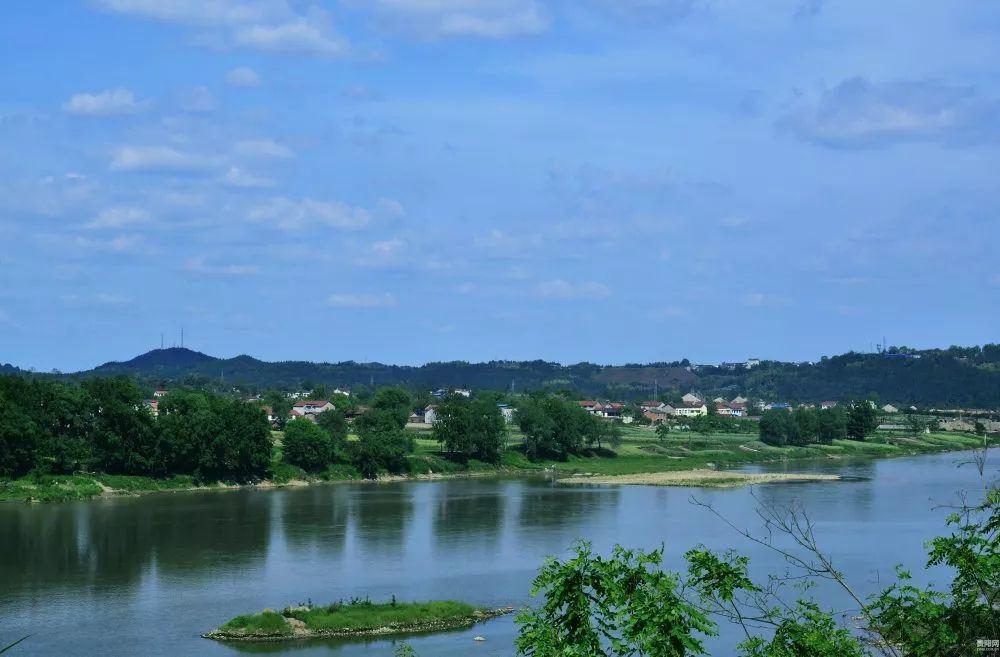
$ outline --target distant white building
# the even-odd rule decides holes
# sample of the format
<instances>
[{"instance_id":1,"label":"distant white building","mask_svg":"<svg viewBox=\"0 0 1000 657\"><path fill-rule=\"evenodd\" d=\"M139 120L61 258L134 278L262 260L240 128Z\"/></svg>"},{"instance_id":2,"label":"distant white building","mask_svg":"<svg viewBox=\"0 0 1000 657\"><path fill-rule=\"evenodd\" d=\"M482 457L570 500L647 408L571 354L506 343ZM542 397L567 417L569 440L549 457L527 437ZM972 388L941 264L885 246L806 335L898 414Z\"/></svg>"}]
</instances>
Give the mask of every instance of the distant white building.
<instances>
[{"instance_id":1,"label":"distant white building","mask_svg":"<svg viewBox=\"0 0 1000 657\"><path fill-rule=\"evenodd\" d=\"M685 403L674 408L674 415L678 417L694 417L707 415L707 407L704 403L700 401L696 403Z\"/></svg>"},{"instance_id":2,"label":"distant white building","mask_svg":"<svg viewBox=\"0 0 1000 657\"><path fill-rule=\"evenodd\" d=\"M757 358L749 358L745 361L744 366L748 369L752 369L752 368L760 365L761 361Z\"/></svg>"},{"instance_id":3,"label":"distant white building","mask_svg":"<svg viewBox=\"0 0 1000 657\"><path fill-rule=\"evenodd\" d=\"M350 398L351 394L347 388L342 389L338 387L333 390L331 394L338 395L342 395Z\"/></svg>"},{"instance_id":4,"label":"distant white building","mask_svg":"<svg viewBox=\"0 0 1000 657\"><path fill-rule=\"evenodd\" d=\"M498 404L498 407L505 420L508 424L513 423L515 419L516 411L515 409L506 404Z\"/></svg>"},{"instance_id":5,"label":"distant white building","mask_svg":"<svg viewBox=\"0 0 1000 657\"><path fill-rule=\"evenodd\" d=\"M437 420L436 405L428 405L424 410L424 423L430 425L434 425Z\"/></svg>"},{"instance_id":6,"label":"distant white building","mask_svg":"<svg viewBox=\"0 0 1000 657\"><path fill-rule=\"evenodd\" d=\"M898 412L898 408L890 404L887 404L882 407L882 412L889 414L894 414Z\"/></svg>"},{"instance_id":7,"label":"distant white building","mask_svg":"<svg viewBox=\"0 0 1000 657\"><path fill-rule=\"evenodd\" d=\"M293 412L298 412L298 414L304 416L315 415L336 408L333 404L327 400L302 400L294 404L293 408Z\"/></svg>"}]
</instances>

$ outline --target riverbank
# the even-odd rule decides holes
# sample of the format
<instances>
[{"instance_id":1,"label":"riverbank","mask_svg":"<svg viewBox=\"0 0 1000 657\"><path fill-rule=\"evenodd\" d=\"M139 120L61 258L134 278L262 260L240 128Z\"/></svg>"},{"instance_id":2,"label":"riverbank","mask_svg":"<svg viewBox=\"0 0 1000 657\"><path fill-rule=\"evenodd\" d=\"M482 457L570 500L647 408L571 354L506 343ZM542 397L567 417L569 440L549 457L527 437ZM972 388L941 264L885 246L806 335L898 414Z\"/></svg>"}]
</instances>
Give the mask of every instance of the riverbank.
<instances>
[{"instance_id":1,"label":"riverbank","mask_svg":"<svg viewBox=\"0 0 1000 657\"><path fill-rule=\"evenodd\" d=\"M714 488L733 488L742 486L784 482L803 482L836 481L842 479L836 475L797 473L746 473L699 469L686 471L604 476L593 476L579 475L557 480L560 485L630 485L675 486Z\"/></svg>"},{"instance_id":2,"label":"riverbank","mask_svg":"<svg viewBox=\"0 0 1000 657\"><path fill-rule=\"evenodd\" d=\"M320 638L362 638L378 636L445 631L470 627L478 623L514 612L514 607L493 609L481 608L455 601L442 601L399 603L394 600L386 603L373 603L367 600L358 600L324 606L306 605L286 608L280 612L265 610L261 613L238 616L202 637L219 641L268 642Z\"/></svg>"},{"instance_id":3,"label":"riverbank","mask_svg":"<svg viewBox=\"0 0 1000 657\"><path fill-rule=\"evenodd\" d=\"M983 438L964 433L931 433L913 437L881 432L864 441L838 440L828 445L810 445L799 447L775 447L760 442L754 434L723 434L708 436L685 432L674 432L664 441L659 440L653 431L625 426L620 444L613 450L603 449L562 461L530 461L518 449L510 449L503 454L499 466L473 460L464 464L449 460L439 453L439 445L426 432L415 435L415 451L407 457L408 474L383 477L380 481L429 480L476 476L522 475L541 474L563 478L578 474L597 476L633 475L701 470L726 470L746 465L823 458L883 458L975 449L983 446ZM164 492L229 490L246 487L267 489L328 483L364 481L358 471L350 465L338 464L317 475L308 475L300 469L275 460L270 478L252 483L200 482L188 474L161 478L106 474L33 475L13 480L0 480L0 501L52 502ZM516 432L511 435L510 446L515 448L521 441ZM1000 437L989 438L989 446L1000 445ZM711 485L692 480L688 485Z\"/></svg>"}]
</instances>

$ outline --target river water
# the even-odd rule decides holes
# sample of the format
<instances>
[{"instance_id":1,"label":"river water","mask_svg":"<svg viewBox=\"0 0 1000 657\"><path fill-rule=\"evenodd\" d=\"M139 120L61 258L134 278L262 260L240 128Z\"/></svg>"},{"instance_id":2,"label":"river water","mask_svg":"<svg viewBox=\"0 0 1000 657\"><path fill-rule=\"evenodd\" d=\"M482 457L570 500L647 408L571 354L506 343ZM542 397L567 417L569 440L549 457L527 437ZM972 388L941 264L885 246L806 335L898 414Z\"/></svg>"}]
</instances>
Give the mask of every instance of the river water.
<instances>
[{"instance_id":1,"label":"river water","mask_svg":"<svg viewBox=\"0 0 1000 657\"><path fill-rule=\"evenodd\" d=\"M338 484L297 489L166 494L51 505L0 504L0 640L34 634L10 655L238 655L248 653L349 657L393 655L392 640L229 646L198 636L237 614L309 600L319 603L354 596L408 600L452 598L489 606L528 604L530 581L546 555L563 555L576 539L588 539L601 552L618 543L632 547L667 547L669 567L680 567L682 552L700 543L716 549L734 548L750 556L757 574L784 570L775 556L745 541L708 511L691 503L692 495L715 506L723 515L750 529L760 528L753 511L761 504L785 505L798 499L813 516L820 542L863 593L885 586L897 562L919 569L924 563L923 541L943 531L944 504L953 503L959 490L981 491L981 481L972 467L960 467L968 452L878 461L796 463L790 470L833 472L852 478L846 482L773 484L752 489L711 490L643 487L560 487L542 479L478 479L386 484ZM423 657L511 657L515 625L509 616L467 630L408 639ZM715 655L729 655L739 636L728 630L708 644ZM819 590L821 601L838 607L845 602L833 591ZM995 477L1000 453L992 449L989 470ZM759 466L754 470L780 470L782 466ZM940 570L920 577L942 577ZM486 642L471 641L479 633Z\"/></svg>"}]
</instances>

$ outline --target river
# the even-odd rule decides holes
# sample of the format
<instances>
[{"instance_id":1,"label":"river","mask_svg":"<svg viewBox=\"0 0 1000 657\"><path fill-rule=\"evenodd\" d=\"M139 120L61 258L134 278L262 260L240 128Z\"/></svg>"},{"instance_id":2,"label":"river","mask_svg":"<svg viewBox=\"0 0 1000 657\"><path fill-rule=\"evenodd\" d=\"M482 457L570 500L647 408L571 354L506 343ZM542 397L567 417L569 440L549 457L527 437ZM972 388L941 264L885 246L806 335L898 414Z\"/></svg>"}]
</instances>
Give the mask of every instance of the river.
<instances>
[{"instance_id":1,"label":"river","mask_svg":"<svg viewBox=\"0 0 1000 657\"><path fill-rule=\"evenodd\" d=\"M946 510L935 506L954 502L956 491L982 488L973 467L958 467L968 452L877 461L825 461L785 465L789 470L834 472L852 478L845 482L773 484L750 489L715 490L641 487L561 487L541 479L469 479L427 482L322 485L295 489L163 494L50 505L3 504L0 512L0 640L34 634L9 655L201 655L237 657L243 653L349 657L393 655L392 641L225 646L198 636L237 614L304 601L326 602L353 596L410 600L452 598L489 606L529 603L529 583L546 555L563 555L575 539L586 538L601 552L618 543L636 548L666 545L670 567L679 567L683 551L700 543L719 549L734 548L751 557L755 574L784 570L774 556L740 538L719 519L689 501L695 495L742 525L759 529L753 510L761 503L783 505L799 499L814 517L820 542L864 593L885 586L896 562L920 569L924 561L923 541L941 532ZM423 657L511 657L515 625L509 616L467 630L409 639ZM729 655L739 636L729 631L708 643L715 655ZM817 592L831 606L843 603L832 591ZM1000 453L991 450L990 471L995 476ZM784 466L758 466L754 470L778 470ZM486 642L471 641L479 633Z\"/></svg>"}]
</instances>

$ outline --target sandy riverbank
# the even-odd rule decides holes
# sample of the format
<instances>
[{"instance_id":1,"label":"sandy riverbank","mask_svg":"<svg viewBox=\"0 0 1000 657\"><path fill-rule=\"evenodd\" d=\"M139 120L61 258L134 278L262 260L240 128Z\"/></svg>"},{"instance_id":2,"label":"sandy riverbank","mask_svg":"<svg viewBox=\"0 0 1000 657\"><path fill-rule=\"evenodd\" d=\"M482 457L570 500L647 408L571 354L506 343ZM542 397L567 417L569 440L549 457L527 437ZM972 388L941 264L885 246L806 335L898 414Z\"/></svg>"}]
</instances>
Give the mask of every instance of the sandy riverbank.
<instances>
[{"instance_id":1,"label":"sandy riverbank","mask_svg":"<svg viewBox=\"0 0 1000 657\"><path fill-rule=\"evenodd\" d=\"M747 473L700 469L692 470L617 475L607 476L575 476L559 479L557 483L568 485L640 485L663 486L683 486L717 488L730 488L751 485L782 482L802 482L833 481L841 479L837 475L802 473Z\"/></svg>"}]
</instances>

